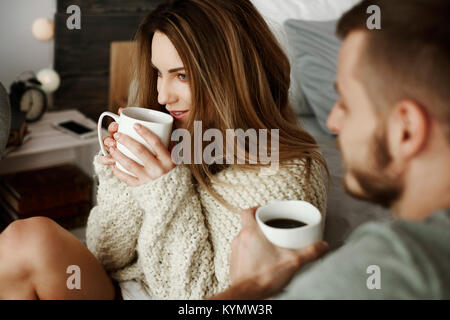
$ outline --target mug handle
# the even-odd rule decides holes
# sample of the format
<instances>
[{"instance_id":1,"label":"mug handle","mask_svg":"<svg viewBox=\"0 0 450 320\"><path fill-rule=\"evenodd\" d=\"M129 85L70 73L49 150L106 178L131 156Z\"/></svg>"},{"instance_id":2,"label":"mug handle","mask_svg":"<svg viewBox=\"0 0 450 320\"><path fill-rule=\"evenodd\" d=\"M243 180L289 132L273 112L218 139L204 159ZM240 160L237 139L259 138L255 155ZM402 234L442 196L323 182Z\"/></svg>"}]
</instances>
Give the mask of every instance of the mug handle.
<instances>
[{"instance_id":1,"label":"mug handle","mask_svg":"<svg viewBox=\"0 0 450 320\"><path fill-rule=\"evenodd\" d=\"M105 148L104 147L103 143L102 130L102 121L105 116L109 116L113 118L117 122L119 122L119 116L113 113L109 112L103 112L100 116L98 122L97 128L98 132L98 138L101 149L102 152L104 156L108 156L109 155Z\"/></svg>"}]
</instances>

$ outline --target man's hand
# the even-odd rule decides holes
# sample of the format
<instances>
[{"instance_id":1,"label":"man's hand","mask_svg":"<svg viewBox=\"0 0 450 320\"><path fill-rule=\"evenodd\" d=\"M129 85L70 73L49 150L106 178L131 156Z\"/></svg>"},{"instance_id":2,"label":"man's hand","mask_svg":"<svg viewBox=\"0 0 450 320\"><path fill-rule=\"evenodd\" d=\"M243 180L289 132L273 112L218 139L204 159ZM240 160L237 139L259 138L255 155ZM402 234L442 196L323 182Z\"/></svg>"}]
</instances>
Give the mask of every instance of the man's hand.
<instances>
[{"instance_id":1,"label":"man's hand","mask_svg":"<svg viewBox=\"0 0 450 320\"><path fill-rule=\"evenodd\" d=\"M308 262L317 259L327 252L328 246L326 242L318 242L307 247L297 250L286 249L278 247L269 242L260 229L255 219L255 214L256 208L244 210L241 214L241 219L242 227L241 231L233 241L231 246L232 250L230 262L230 274L232 285L230 289L225 292L214 297L216 299L262 299L267 298L281 291L289 282L299 268Z\"/></svg>"}]
</instances>

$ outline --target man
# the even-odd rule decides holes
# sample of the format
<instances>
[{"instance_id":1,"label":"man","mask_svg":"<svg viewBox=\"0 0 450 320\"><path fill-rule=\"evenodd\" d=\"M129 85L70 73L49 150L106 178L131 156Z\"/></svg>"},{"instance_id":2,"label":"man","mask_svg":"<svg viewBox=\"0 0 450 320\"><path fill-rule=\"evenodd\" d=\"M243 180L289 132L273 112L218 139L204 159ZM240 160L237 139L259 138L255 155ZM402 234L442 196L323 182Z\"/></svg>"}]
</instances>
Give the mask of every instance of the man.
<instances>
[{"instance_id":1,"label":"man","mask_svg":"<svg viewBox=\"0 0 450 320\"><path fill-rule=\"evenodd\" d=\"M344 39L339 56L336 86L340 96L329 116L328 127L337 134L346 169L344 187L354 196L378 203L390 208L395 219L388 222L372 222L359 227L349 237L346 244L294 278L284 292L278 295L278 299L450 299L450 43L450 2L446 0L371 0L360 3L342 17L337 28L338 35ZM303 264L320 256L328 249L325 243L318 243L298 251L277 248L266 240L256 224L253 209L242 213L242 231L233 242L231 261L232 286L214 299L250 299L267 298L281 291ZM381 10L381 30L367 30L367 7L377 5Z\"/></svg>"}]
</instances>

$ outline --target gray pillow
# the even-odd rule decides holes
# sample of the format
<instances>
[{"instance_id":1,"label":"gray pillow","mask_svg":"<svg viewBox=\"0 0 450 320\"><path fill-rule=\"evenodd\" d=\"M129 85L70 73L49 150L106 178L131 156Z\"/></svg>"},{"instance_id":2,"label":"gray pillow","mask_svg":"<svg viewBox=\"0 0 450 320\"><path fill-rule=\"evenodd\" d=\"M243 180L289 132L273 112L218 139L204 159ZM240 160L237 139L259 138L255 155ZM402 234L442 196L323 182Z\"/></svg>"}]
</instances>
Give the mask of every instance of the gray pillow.
<instances>
[{"instance_id":1,"label":"gray pillow","mask_svg":"<svg viewBox=\"0 0 450 320\"><path fill-rule=\"evenodd\" d=\"M294 51L294 61L292 67L292 75L305 98L305 102L315 115L322 129L329 133L330 132L326 126L326 120L338 96L334 88L334 84L336 75L337 58L341 43L335 34L337 21L306 21L289 19L284 24L284 25L290 44Z\"/></svg>"},{"instance_id":2,"label":"gray pillow","mask_svg":"<svg viewBox=\"0 0 450 320\"><path fill-rule=\"evenodd\" d=\"M9 137L10 126L11 122L11 113L8 94L2 84L0 82L0 159L1 159Z\"/></svg>"},{"instance_id":3,"label":"gray pillow","mask_svg":"<svg viewBox=\"0 0 450 320\"><path fill-rule=\"evenodd\" d=\"M290 84L289 93L289 99L294 110L297 115L302 116L313 116L314 114L309 105L304 94L302 89L297 81L293 63L291 62Z\"/></svg>"}]
</instances>

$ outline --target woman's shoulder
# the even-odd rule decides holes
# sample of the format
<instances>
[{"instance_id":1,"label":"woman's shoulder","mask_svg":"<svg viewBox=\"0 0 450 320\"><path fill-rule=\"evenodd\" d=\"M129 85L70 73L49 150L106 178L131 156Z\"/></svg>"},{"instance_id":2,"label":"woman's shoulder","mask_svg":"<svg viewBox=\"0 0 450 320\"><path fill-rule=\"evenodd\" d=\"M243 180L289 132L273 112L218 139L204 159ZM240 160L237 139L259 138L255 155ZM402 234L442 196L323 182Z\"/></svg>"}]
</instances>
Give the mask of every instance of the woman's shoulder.
<instances>
[{"instance_id":1,"label":"woman's shoulder","mask_svg":"<svg viewBox=\"0 0 450 320\"><path fill-rule=\"evenodd\" d=\"M319 161L306 159L294 158L278 163L272 163L268 165L248 165L244 166L238 165L231 165L221 171L214 176L216 180L221 181L225 180L230 182L235 181L241 181L247 179L283 179L283 177L300 176L304 177L307 174L308 168L314 173L321 172L321 165Z\"/></svg>"},{"instance_id":2,"label":"woman's shoulder","mask_svg":"<svg viewBox=\"0 0 450 320\"><path fill-rule=\"evenodd\" d=\"M251 207L258 205L263 205L273 200L306 200L311 202L323 212L325 207L325 198L324 178L320 171L320 164L316 164L312 161L311 169L308 172L307 167L308 160L304 159L294 159L283 162L277 167L264 166L244 167L236 165L230 166L216 174L210 182L213 190L225 201L240 209ZM204 190L199 190L202 195Z\"/></svg>"}]
</instances>

